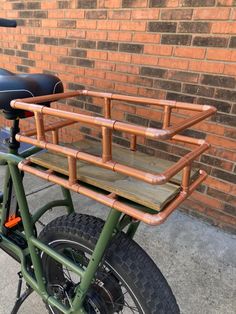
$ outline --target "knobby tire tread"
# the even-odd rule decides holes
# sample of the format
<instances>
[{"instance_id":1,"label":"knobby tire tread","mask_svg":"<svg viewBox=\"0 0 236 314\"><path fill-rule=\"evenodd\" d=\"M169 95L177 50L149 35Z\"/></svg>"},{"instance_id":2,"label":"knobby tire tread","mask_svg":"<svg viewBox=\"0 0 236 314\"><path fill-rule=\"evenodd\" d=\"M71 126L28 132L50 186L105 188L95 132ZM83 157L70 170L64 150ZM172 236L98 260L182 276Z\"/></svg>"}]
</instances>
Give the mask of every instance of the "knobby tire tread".
<instances>
[{"instance_id":1,"label":"knobby tire tread","mask_svg":"<svg viewBox=\"0 0 236 314\"><path fill-rule=\"evenodd\" d=\"M116 270L127 282L132 288L145 310L145 314L179 314L180 311L175 298L166 280L163 276L161 272L152 260L142 248L134 241L127 236L122 231L115 236L106 252L105 258ZM81 241L88 244L90 248L94 248L104 225L104 221L93 216L75 213L57 218L49 223L42 231L39 238L45 243L49 243L55 239L64 237L69 240Z\"/></svg>"}]
</instances>

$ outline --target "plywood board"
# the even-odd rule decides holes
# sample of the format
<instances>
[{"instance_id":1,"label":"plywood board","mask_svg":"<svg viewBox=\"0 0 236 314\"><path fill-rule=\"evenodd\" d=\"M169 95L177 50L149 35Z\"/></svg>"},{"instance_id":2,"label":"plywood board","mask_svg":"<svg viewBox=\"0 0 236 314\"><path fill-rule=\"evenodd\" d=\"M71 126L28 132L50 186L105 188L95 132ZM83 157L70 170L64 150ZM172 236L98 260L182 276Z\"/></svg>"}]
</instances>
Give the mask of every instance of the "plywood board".
<instances>
[{"instance_id":1,"label":"plywood board","mask_svg":"<svg viewBox=\"0 0 236 314\"><path fill-rule=\"evenodd\" d=\"M161 210L165 205L168 202L176 196L179 191L179 184L173 183L169 183L162 185L151 185L122 174L121 174L84 162L77 160L77 178L78 180L116 194L146 207L156 210ZM114 146L113 149L113 160L123 164L154 173L159 173L169 167L172 163L150 156L137 152L133 152L122 147ZM68 175L68 166L67 157L46 151L44 151L31 157L31 161L46 168L65 175ZM69 146L88 153L99 156L101 155L101 151L100 144L93 141L86 140L70 145ZM178 176L175 179L177 183L180 179Z\"/></svg>"}]
</instances>

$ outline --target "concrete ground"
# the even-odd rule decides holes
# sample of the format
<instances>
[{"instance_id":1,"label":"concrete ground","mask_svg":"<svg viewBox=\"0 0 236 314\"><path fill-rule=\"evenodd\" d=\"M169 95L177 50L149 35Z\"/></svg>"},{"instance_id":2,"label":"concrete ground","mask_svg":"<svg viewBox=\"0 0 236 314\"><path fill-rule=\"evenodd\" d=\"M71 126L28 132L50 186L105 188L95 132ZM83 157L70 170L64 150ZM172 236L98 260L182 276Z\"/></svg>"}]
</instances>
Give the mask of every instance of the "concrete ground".
<instances>
[{"instance_id":1,"label":"concrete ground","mask_svg":"<svg viewBox=\"0 0 236 314\"><path fill-rule=\"evenodd\" d=\"M180 212L176 211L169 219L166 223L158 227L152 227L142 224L135 238L135 239L148 253L153 259L166 277L177 299L179 305L183 314L236 314L236 236L231 235L184 214ZM0 251L0 314L9 314L13 305L17 283L17 277L16 275L19 270L19 265L10 258L4 252ZM48 183L33 177L26 176L25 184L27 192L31 194L28 198L32 211L44 202L57 198L60 192L59 188ZM73 195L75 206L78 212L105 217L108 212L107 208L84 197L77 195ZM21 314L46 314L46 311L39 297L34 293L25 303L19 312ZM61 208L54 213L47 214L42 221L47 222L57 215L63 212ZM4 168L0 166L0 190L3 183L4 175ZM35 193L38 188L39 192Z\"/></svg>"}]
</instances>

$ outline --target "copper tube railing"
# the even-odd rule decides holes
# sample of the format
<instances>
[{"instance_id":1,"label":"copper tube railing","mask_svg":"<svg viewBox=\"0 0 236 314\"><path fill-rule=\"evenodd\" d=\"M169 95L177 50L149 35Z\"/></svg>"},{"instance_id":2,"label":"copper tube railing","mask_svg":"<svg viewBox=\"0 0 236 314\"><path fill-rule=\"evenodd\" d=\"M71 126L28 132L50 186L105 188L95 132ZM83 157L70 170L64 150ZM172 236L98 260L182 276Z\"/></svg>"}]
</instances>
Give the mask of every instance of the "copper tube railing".
<instances>
[{"instance_id":1,"label":"copper tube railing","mask_svg":"<svg viewBox=\"0 0 236 314\"><path fill-rule=\"evenodd\" d=\"M144 212L117 200L114 194L112 196L108 194L107 196L100 193L94 191L77 183L72 185L69 184L68 180L59 177L55 175L42 170L36 169L30 165L30 161L22 161L19 165L19 169L23 171L39 177L43 179L54 183L64 187L82 195L86 196L107 206L118 210L134 218L150 225L158 225L162 224L177 207L206 179L207 175L206 171L200 170L199 172L199 176L189 187L188 193L183 191L162 211L155 214L144 213Z\"/></svg>"},{"instance_id":2,"label":"copper tube railing","mask_svg":"<svg viewBox=\"0 0 236 314\"><path fill-rule=\"evenodd\" d=\"M183 202L206 177L207 175L204 171L200 170L198 178L192 183L190 178L193 161L195 160L209 148L209 144L204 140L181 135L177 134L181 131L205 119L211 115L217 110L213 106L195 105L170 101L120 95L82 90L81 91L16 100L10 103L13 108L34 112L36 128L16 135L16 139L21 142L27 143L65 156L68 160L69 177L68 180L62 178L49 171L38 170L30 164L30 159L19 164L21 170L34 174L40 177L63 186L69 189L87 196L103 204L121 211L133 217L149 224L156 225L162 223L170 214L173 210ZM158 185L167 183L174 176L182 170L182 180L180 193L162 211L157 214L148 214L143 212L112 197L96 192L77 183L76 166L77 160L81 160L115 172L127 175L152 185ZM112 132L116 130L131 135L130 148L132 151L136 151L137 141L137 136L141 136L147 138L176 141L183 143L191 144L197 147L187 154L179 159L176 163L161 173L148 172L119 163L112 159ZM128 102L133 102L158 106L163 107L163 128L159 129L144 127L111 119L112 107L112 100L122 100ZM97 156L71 148L59 145L59 129L78 122L86 123L88 124L101 127L102 135L102 152L101 156ZM51 108L38 104L82 95L104 98L104 117L89 116L84 114L75 113ZM183 123L171 126L171 120L173 109L186 110L197 112L195 115L185 119ZM44 116L53 116L64 120L44 126ZM52 143L47 141L44 133L52 131Z\"/></svg>"}]
</instances>

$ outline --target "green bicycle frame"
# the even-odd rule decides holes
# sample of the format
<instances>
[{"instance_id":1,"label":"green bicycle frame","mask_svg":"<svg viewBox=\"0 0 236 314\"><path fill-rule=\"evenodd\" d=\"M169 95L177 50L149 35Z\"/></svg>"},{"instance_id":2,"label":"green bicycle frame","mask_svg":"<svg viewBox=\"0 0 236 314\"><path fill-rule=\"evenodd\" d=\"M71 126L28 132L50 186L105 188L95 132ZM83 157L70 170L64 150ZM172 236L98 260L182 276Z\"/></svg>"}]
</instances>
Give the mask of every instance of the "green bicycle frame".
<instances>
[{"instance_id":1,"label":"green bicycle frame","mask_svg":"<svg viewBox=\"0 0 236 314\"><path fill-rule=\"evenodd\" d=\"M86 270L82 269L77 265L37 239L35 235L35 224L40 218L45 213L51 208L59 206L66 206L68 214L73 213L74 209L70 191L61 187L64 199L52 201L38 209L32 216L31 214L28 205L22 180L22 175L18 167L18 163L38 150L37 148L31 148L26 151L18 155L16 151L11 151L11 153L4 153L0 152L0 164L7 164L5 177L3 202L0 208L0 247L15 256L20 263L22 275L29 286L40 295L43 300L50 305L58 309L65 314L73 314L86 313L83 306L86 295L104 255L105 251L116 232L128 227L127 233L130 237L134 236L139 224L137 221L133 222L131 218L125 215L121 218L121 213L114 209L111 209ZM43 253L47 254L61 264L81 277L80 284L77 286L75 295L71 303L71 307L69 308L60 303L56 298L48 294L46 287L46 282L42 268L41 255ZM22 220L23 230L20 234L25 240L27 244L27 248L23 249L7 237L7 229L4 225L7 218L7 208L6 204L9 194L8 180L11 178L16 197L19 207L20 215ZM30 263L33 267L28 267Z\"/></svg>"}]
</instances>

